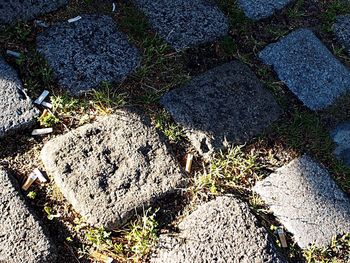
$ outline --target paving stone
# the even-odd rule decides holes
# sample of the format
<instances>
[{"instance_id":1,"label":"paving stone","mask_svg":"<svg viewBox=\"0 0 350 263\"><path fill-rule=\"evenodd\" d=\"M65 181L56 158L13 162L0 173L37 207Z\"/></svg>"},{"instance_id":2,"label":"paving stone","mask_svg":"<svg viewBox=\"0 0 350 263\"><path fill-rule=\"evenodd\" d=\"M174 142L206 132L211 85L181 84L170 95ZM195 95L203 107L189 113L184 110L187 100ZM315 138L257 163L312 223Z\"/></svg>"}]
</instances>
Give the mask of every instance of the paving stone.
<instances>
[{"instance_id":1,"label":"paving stone","mask_svg":"<svg viewBox=\"0 0 350 263\"><path fill-rule=\"evenodd\" d=\"M256 219L246 204L236 198L227 196L223 197L219 197L199 207L179 224L179 233L164 234L160 236L156 253L152 255L151 262L183 263L208 262L273 262L286 262L277 252L265 229L259 226Z\"/></svg>"},{"instance_id":2,"label":"paving stone","mask_svg":"<svg viewBox=\"0 0 350 263\"><path fill-rule=\"evenodd\" d=\"M215 4L206 0L194 0L190 1L186 0L134 0L136 3L149 19L150 23L160 36L172 46L176 49L182 49L195 46L204 43L212 41L227 34L229 29L228 20Z\"/></svg>"},{"instance_id":3,"label":"paving stone","mask_svg":"<svg viewBox=\"0 0 350 263\"><path fill-rule=\"evenodd\" d=\"M258 134L279 117L281 110L270 93L264 89L261 83L250 69L242 63L234 61L215 68L201 75L196 77L187 85L181 88L170 91L161 99L161 104L169 111L176 122L185 128L185 132L199 153L207 157L215 151L229 144L242 144Z\"/></svg>"},{"instance_id":4,"label":"paving stone","mask_svg":"<svg viewBox=\"0 0 350 263\"><path fill-rule=\"evenodd\" d=\"M331 136L333 140L337 145L336 149L335 149L334 153L337 157L339 159L343 161L349 166L350 166L350 122L346 122L348 123L343 123L339 125L331 132Z\"/></svg>"},{"instance_id":5,"label":"paving stone","mask_svg":"<svg viewBox=\"0 0 350 263\"><path fill-rule=\"evenodd\" d=\"M16 22L18 20L29 20L34 18L39 15L53 11L67 4L69 0L49 0L51 1L45 0L26 1L20 0L4 0L0 2L0 24L8 24Z\"/></svg>"},{"instance_id":6,"label":"paving stone","mask_svg":"<svg viewBox=\"0 0 350 263\"><path fill-rule=\"evenodd\" d=\"M287 5L292 2L294 1L292 0L240 0L238 1L239 5L244 12L246 16L252 19L257 20L261 19L266 18L273 15L275 12L282 9Z\"/></svg>"},{"instance_id":7,"label":"paving stone","mask_svg":"<svg viewBox=\"0 0 350 263\"><path fill-rule=\"evenodd\" d=\"M349 55L350 55L350 13L349 15L339 16L337 18L336 22L333 27L333 30L336 36L339 41L346 49Z\"/></svg>"},{"instance_id":8,"label":"paving stone","mask_svg":"<svg viewBox=\"0 0 350 263\"><path fill-rule=\"evenodd\" d=\"M307 29L299 29L282 38L276 43L268 45L260 54L260 58L268 65L272 65L278 76L299 99L308 107L313 110L319 110L331 105L336 98L346 91L350 90L350 71L333 56L332 54L314 34L313 32Z\"/></svg>"},{"instance_id":9,"label":"paving stone","mask_svg":"<svg viewBox=\"0 0 350 263\"><path fill-rule=\"evenodd\" d=\"M86 218L89 223L99 226L104 226L108 228L116 228L127 222L135 213L135 211L151 205L168 194L175 192L186 183L183 174L177 164L168 152L166 146L145 117L131 111L120 111L115 115L98 119L94 124L88 124L50 141L45 145L41 153L41 157L48 172L52 174L57 185L76 211Z\"/></svg>"},{"instance_id":10,"label":"paving stone","mask_svg":"<svg viewBox=\"0 0 350 263\"><path fill-rule=\"evenodd\" d=\"M61 22L47 29L37 37L37 50L47 59L61 86L69 90L72 94L77 95L90 90L94 88L104 81L113 82L117 82L123 79L139 65L140 57L138 50L128 43L126 36L123 33L119 32L112 18L107 16L89 15L83 15L81 19L73 23Z\"/></svg>"},{"instance_id":11,"label":"paving stone","mask_svg":"<svg viewBox=\"0 0 350 263\"><path fill-rule=\"evenodd\" d=\"M49 263L56 262L56 248L47 236L36 218L27 206L24 199L21 194L18 186L14 178L1 168L0 169L0 208L1 212L0 217L0 262L23 263L21 262L34 263Z\"/></svg>"},{"instance_id":12,"label":"paving stone","mask_svg":"<svg viewBox=\"0 0 350 263\"><path fill-rule=\"evenodd\" d=\"M28 97L23 89L22 84L16 72L0 57L0 101L1 99L0 108L0 137L6 134L17 130L23 128L30 126L33 122L33 118L38 115L38 110L34 108L34 107L31 101Z\"/></svg>"},{"instance_id":13,"label":"paving stone","mask_svg":"<svg viewBox=\"0 0 350 263\"><path fill-rule=\"evenodd\" d=\"M296 159L287 165L281 168L262 181L257 183L254 189L262 198L271 209L280 222L293 234L295 240L301 248L305 248L310 244L314 242L317 246L325 246L330 243L332 236L345 233L350 232L350 199L339 188L330 176L326 169L322 167L308 156L304 156Z\"/></svg>"}]
</instances>

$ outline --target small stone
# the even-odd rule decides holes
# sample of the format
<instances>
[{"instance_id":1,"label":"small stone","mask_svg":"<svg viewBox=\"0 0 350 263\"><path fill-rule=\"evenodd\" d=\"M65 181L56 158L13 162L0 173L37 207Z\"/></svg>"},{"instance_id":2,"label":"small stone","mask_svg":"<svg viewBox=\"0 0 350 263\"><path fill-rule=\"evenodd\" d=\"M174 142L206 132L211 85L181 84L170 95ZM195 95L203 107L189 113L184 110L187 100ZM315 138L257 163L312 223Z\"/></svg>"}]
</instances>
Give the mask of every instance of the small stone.
<instances>
[{"instance_id":1,"label":"small stone","mask_svg":"<svg viewBox=\"0 0 350 263\"><path fill-rule=\"evenodd\" d=\"M7 133L13 132L22 129L27 128L33 124L35 116L38 116L39 111L35 109L31 101L26 94L24 90L21 82L16 72L0 57L0 137L4 136Z\"/></svg>"},{"instance_id":2,"label":"small stone","mask_svg":"<svg viewBox=\"0 0 350 263\"><path fill-rule=\"evenodd\" d=\"M77 211L91 224L98 226L103 226L111 229L119 227L128 221L137 211L147 207L158 201L168 194L178 192L178 187L184 186L186 182L184 176L174 159L169 153L165 144L147 118L139 114L124 110L107 117L102 117L93 123L85 125L64 135L58 137L46 143L41 153L41 157L48 173L52 174L57 185L72 207Z\"/></svg>"},{"instance_id":3,"label":"small stone","mask_svg":"<svg viewBox=\"0 0 350 263\"><path fill-rule=\"evenodd\" d=\"M45 13L51 12L67 4L69 0L49 0L51 1L43 0L28 1L18 0L4 0L6 1L1 1L0 6L0 24L8 24L16 22L18 20L29 20L35 18L35 17Z\"/></svg>"},{"instance_id":4,"label":"small stone","mask_svg":"<svg viewBox=\"0 0 350 263\"><path fill-rule=\"evenodd\" d=\"M1 168L0 169L0 207L1 211L0 218L0 262L23 263L21 262L32 263L49 263L56 262L57 255L55 247L51 241L46 235L37 218L31 211L26 204L24 199L21 194L18 186L14 178Z\"/></svg>"},{"instance_id":5,"label":"small stone","mask_svg":"<svg viewBox=\"0 0 350 263\"><path fill-rule=\"evenodd\" d=\"M344 65L339 62L319 39L315 36L313 32L307 29L299 29L282 38L276 43L268 45L260 54L260 58L267 64L272 66L277 73L279 77L298 98L308 107L313 110L320 110L332 104L335 99L350 89L350 71Z\"/></svg>"},{"instance_id":6,"label":"small stone","mask_svg":"<svg viewBox=\"0 0 350 263\"><path fill-rule=\"evenodd\" d=\"M295 240L301 248L305 248L311 244L321 247L329 245L333 236L350 232L350 199L339 188L330 176L326 169L322 167L305 154L304 156L296 159L287 165L278 170L265 179L257 183L254 189L262 198L286 229L293 234Z\"/></svg>"},{"instance_id":7,"label":"small stone","mask_svg":"<svg viewBox=\"0 0 350 263\"><path fill-rule=\"evenodd\" d=\"M345 48L349 55L350 55L350 13L349 15L339 16L337 18L336 22L333 27L333 30L338 40Z\"/></svg>"},{"instance_id":8,"label":"small stone","mask_svg":"<svg viewBox=\"0 0 350 263\"><path fill-rule=\"evenodd\" d=\"M273 263L282 262L286 262L277 252L272 240L269 237L267 232L264 228L259 226L257 221L247 205L241 201L233 197L224 196L226 197L219 197L214 200L199 207L182 221L179 225L179 233L164 234L160 236L156 252L152 255L151 262L155 263L159 262L176 263L227 262L268 262Z\"/></svg>"},{"instance_id":9,"label":"small stone","mask_svg":"<svg viewBox=\"0 0 350 263\"><path fill-rule=\"evenodd\" d=\"M243 144L262 132L264 128L268 126L279 117L281 110L271 94L263 88L262 84L253 73L245 64L236 61L222 65L194 78L189 84L184 87L170 91L161 100L161 104L169 111L176 123L184 127L185 132L198 152L208 158L213 152L231 144Z\"/></svg>"},{"instance_id":10,"label":"small stone","mask_svg":"<svg viewBox=\"0 0 350 263\"><path fill-rule=\"evenodd\" d=\"M74 95L78 95L91 90L103 82L119 82L135 69L140 64L140 56L138 50L129 43L126 36L118 30L112 18L107 16L89 15L82 15L80 20L73 23L61 22L47 29L37 37L37 49L47 60L57 78L60 85L69 91Z\"/></svg>"},{"instance_id":11,"label":"small stone","mask_svg":"<svg viewBox=\"0 0 350 263\"><path fill-rule=\"evenodd\" d=\"M247 17L256 20L262 19L271 16L277 11L282 9L287 5L292 2L294 1L292 0L277 0L279 1L273 0L239 0L238 2L240 7L241 7Z\"/></svg>"},{"instance_id":12,"label":"small stone","mask_svg":"<svg viewBox=\"0 0 350 263\"><path fill-rule=\"evenodd\" d=\"M228 20L215 4L206 0L194 0L190 1L186 0L135 0L136 3L145 14L150 21L150 23L160 36L173 47L176 49L183 49L195 46L204 43L212 41L227 34L229 29Z\"/></svg>"},{"instance_id":13,"label":"small stone","mask_svg":"<svg viewBox=\"0 0 350 263\"><path fill-rule=\"evenodd\" d=\"M343 123L339 125L331 132L331 136L333 140L337 145L336 149L335 149L334 153L337 157L339 159L343 161L349 166L350 166L350 122L346 122L348 123Z\"/></svg>"}]
</instances>

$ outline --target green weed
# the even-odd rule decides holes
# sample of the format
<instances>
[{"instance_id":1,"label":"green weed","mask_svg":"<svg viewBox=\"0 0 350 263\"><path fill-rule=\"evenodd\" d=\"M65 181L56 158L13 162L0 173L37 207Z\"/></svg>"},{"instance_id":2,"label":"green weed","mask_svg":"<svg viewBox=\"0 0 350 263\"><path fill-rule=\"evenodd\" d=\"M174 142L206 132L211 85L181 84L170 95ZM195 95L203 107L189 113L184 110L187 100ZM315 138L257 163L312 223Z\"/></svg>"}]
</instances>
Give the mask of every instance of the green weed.
<instances>
[{"instance_id":1,"label":"green weed","mask_svg":"<svg viewBox=\"0 0 350 263\"><path fill-rule=\"evenodd\" d=\"M171 116L170 115L166 110L161 110L163 111L158 112L153 119L153 121L155 124L156 128L160 130L169 140L174 142L178 142L185 138L185 135L183 129L177 125L171 120Z\"/></svg>"}]
</instances>

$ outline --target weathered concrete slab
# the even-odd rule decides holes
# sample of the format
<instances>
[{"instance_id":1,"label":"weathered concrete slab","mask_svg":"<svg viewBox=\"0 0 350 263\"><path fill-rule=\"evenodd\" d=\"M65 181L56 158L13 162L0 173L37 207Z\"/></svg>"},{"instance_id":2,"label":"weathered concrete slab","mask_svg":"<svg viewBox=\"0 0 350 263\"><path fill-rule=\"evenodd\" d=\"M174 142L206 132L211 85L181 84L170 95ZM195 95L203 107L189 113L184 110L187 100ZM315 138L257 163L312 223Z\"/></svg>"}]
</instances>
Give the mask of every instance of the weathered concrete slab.
<instances>
[{"instance_id":1,"label":"weathered concrete slab","mask_svg":"<svg viewBox=\"0 0 350 263\"><path fill-rule=\"evenodd\" d=\"M73 23L63 22L57 24L47 29L37 37L37 49L47 60L53 71L58 79L59 84L75 95L88 91L94 88L104 81L115 82L121 81L125 77L139 65L140 57L138 50L129 43L125 35L118 30L112 18L107 16L89 15L83 15L81 19Z\"/></svg>"},{"instance_id":2,"label":"weathered concrete slab","mask_svg":"<svg viewBox=\"0 0 350 263\"><path fill-rule=\"evenodd\" d=\"M239 0L238 3L240 7L244 12L246 16L252 19L257 20L261 19L266 18L273 15L275 12L282 9L287 5L292 2L294 1L292 0L277 0L279 1L273 0Z\"/></svg>"},{"instance_id":3,"label":"weathered concrete slab","mask_svg":"<svg viewBox=\"0 0 350 263\"><path fill-rule=\"evenodd\" d=\"M89 223L110 228L115 228L127 222L136 211L148 206L170 193L178 191L177 187L184 185L184 177L177 164L168 152L166 147L154 129L146 118L138 114L126 111L120 111L115 115L99 119L95 123L86 125L49 141L44 147L41 153L41 157L48 172L53 175L56 183L66 198L72 205Z\"/></svg>"},{"instance_id":4,"label":"weathered concrete slab","mask_svg":"<svg viewBox=\"0 0 350 263\"><path fill-rule=\"evenodd\" d=\"M260 53L260 57L266 64L271 65L277 73L279 77L298 98L308 107L313 110L319 110L331 105L336 98L346 91L350 90L350 71L335 58L332 54L314 34L313 32L307 29L300 29L291 33L277 42L269 45Z\"/></svg>"},{"instance_id":5,"label":"weathered concrete slab","mask_svg":"<svg viewBox=\"0 0 350 263\"><path fill-rule=\"evenodd\" d=\"M152 26L163 39L176 49L182 49L195 46L207 42L213 41L219 37L226 35L229 29L228 20L214 3L206 0L194 0L190 1L186 0L134 0L139 7L145 14L148 18Z\"/></svg>"},{"instance_id":6,"label":"weathered concrete slab","mask_svg":"<svg viewBox=\"0 0 350 263\"><path fill-rule=\"evenodd\" d=\"M339 16L337 18L336 22L333 27L333 30L338 40L346 49L349 55L350 55L350 13L349 15Z\"/></svg>"},{"instance_id":7,"label":"weathered concrete slab","mask_svg":"<svg viewBox=\"0 0 350 263\"><path fill-rule=\"evenodd\" d=\"M37 219L26 205L24 200L19 191L20 191L15 179L10 176L7 172L0 168L0 211L0 262L23 263L21 262L36 263L49 263L56 262L56 248L45 234Z\"/></svg>"},{"instance_id":8,"label":"weathered concrete slab","mask_svg":"<svg viewBox=\"0 0 350 263\"><path fill-rule=\"evenodd\" d=\"M322 167L306 155L296 159L262 181L257 183L254 189L262 198L280 221L294 236L295 240L301 248L306 248L309 244L314 243L318 246L324 246L330 243L332 236L339 234L350 232L350 199L338 187L332 179L326 169Z\"/></svg>"},{"instance_id":9,"label":"weathered concrete slab","mask_svg":"<svg viewBox=\"0 0 350 263\"><path fill-rule=\"evenodd\" d=\"M179 234L172 233L169 235L164 234L160 236L156 253L151 257L151 262L184 263L221 262L269 262L274 263L286 261L277 254L276 250L265 229L259 226L256 219L245 203L233 197L219 197L214 200L201 206L191 214L184 219L179 225Z\"/></svg>"},{"instance_id":10,"label":"weathered concrete slab","mask_svg":"<svg viewBox=\"0 0 350 263\"><path fill-rule=\"evenodd\" d=\"M339 159L343 161L348 165L350 166L350 124L348 121L347 123L343 123L339 125L331 132L331 136L333 140L336 144L337 146L334 152L334 153L338 158Z\"/></svg>"},{"instance_id":11,"label":"weathered concrete slab","mask_svg":"<svg viewBox=\"0 0 350 263\"><path fill-rule=\"evenodd\" d=\"M5 135L7 133L15 131L19 129L29 127L33 122L33 118L38 115L38 110L35 109L31 101L28 97L23 89L22 83L18 77L17 73L1 58L0 59L0 127L0 137Z\"/></svg>"},{"instance_id":12,"label":"weathered concrete slab","mask_svg":"<svg viewBox=\"0 0 350 263\"><path fill-rule=\"evenodd\" d=\"M68 0L37 0L33 1L13 0L5 0L0 2L0 24L8 24L16 22L18 19L23 21L32 19L39 15L53 11L63 6L68 3Z\"/></svg>"},{"instance_id":13,"label":"weathered concrete slab","mask_svg":"<svg viewBox=\"0 0 350 263\"><path fill-rule=\"evenodd\" d=\"M193 79L187 86L170 91L161 99L161 103L171 114L174 119L179 125L183 126L188 137L199 153L205 156L208 156L215 151L229 144L243 144L257 135L265 128L278 118L281 112L279 107L270 93L264 89L261 83L250 69L245 65L239 62L232 62L215 68Z\"/></svg>"}]
</instances>

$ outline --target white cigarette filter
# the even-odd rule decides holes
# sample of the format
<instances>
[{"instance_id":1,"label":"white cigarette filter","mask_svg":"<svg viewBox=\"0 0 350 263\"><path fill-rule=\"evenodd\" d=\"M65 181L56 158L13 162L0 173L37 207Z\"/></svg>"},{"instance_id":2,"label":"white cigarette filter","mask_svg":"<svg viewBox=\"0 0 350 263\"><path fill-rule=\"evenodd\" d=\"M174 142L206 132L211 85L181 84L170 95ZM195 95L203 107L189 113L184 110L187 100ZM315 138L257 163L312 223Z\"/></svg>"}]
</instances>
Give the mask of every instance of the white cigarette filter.
<instances>
[{"instance_id":1,"label":"white cigarette filter","mask_svg":"<svg viewBox=\"0 0 350 263\"><path fill-rule=\"evenodd\" d=\"M50 109L54 106L51 104L51 103L43 101L41 104L43 106Z\"/></svg>"},{"instance_id":2,"label":"white cigarette filter","mask_svg":"<svg viewBox=\"0 0 350 263\"><path fill-rule=\"evenodd\" d=\"M27 191L32 184L34 183L37 178L37 175L35 173L31 173L28 177L26 181L22 187L23 190Z\"/></svg>"},{"instance_id":3,"label":"white cigarette filter","mask_svg":"<svg viewBox=\"0 0 350 263\"><path fill-rule=\"evenodd\" d=\"M31 134L35 136L37 135L41 135L48 134L53 132L53 128L44 128L42 129L34 129Z\"/></svg>"},{"instance_id":4,"label":"white cigarette filter","mask_svg":"<svg viewBox=\"0 0 350 263\"><path fill-rule=\"evenodd\" d=\"M45 177L38 168L35 168L33 172L37 177L41 183L46 183L47 181L47 179Z\"/></svg>"},{"instance_id":5,"label":"white cigarette filter","mask_svg":"<svg viewBox=\"0 0 350 263\"><path fill-rule=\"evenodd\" d=\"M34 103L39 105L42 104L42 103L47 96L49 95L49 91L45 90L41 93L41 94L34 102Z\"/></svg>"},{"instance_id":6,"label":"white cigarette filter","mask_svg":"<svg viewBox=\"0 0 350 263\"><path fill-rule=\"evenodd\" d=\"M16 58L20 58L21 54L17 52L9 50L7 50L6 53L8 55Z\"/></svg>"}]
</instances>

